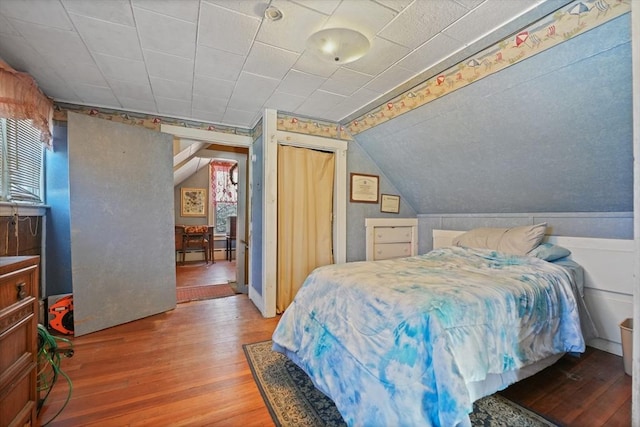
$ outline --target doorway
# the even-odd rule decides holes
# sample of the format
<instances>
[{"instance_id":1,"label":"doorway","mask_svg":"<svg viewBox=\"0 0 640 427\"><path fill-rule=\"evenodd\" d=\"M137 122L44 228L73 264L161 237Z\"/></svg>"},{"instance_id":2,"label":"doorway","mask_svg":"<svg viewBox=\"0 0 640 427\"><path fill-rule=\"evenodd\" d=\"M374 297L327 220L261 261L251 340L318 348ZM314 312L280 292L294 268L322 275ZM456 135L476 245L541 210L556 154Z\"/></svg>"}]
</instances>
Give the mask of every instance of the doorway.
<instances>
[{"instance_id":1,"label":"doorway","mask_svg":"<svg viewBox=\"0 0 640 427\"><path fill-rule=\"evenodd\" d=\"M225 230L216 231L213 238L215 263L206 264L201 253L194 253L184 267L176 265L176 286L188 286L200 284L216 284L232 282L237 292L246 293L249 275L248 243L250 239L247 220L250 207L248 182L250 170L251 145L253 141L251 137L166 125L161 125L161 131L174 135L174 187L176 223L180 222L189 225L216 225L210 202L212 196L208 194L207 203L208 207L206 218L185 218L180 216L180 187L205 188L209 190L211 186L211 178L209 174L209 163L216 158L237 163L237 237L229 258L226 251L227 243Z\"/></svg>"}]
</instances>

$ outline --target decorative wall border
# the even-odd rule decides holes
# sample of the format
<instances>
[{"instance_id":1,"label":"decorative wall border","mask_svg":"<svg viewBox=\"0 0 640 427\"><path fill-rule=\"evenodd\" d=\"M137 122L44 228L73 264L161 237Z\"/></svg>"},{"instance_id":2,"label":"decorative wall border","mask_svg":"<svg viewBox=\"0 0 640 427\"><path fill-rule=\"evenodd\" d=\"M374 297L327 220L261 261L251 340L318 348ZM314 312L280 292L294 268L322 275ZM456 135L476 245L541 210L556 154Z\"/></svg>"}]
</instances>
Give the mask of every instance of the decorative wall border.
<instances>
[{"instance_id":1,"label":"decorative wall border","mask_svg":"<svg viewBox=\"0 0 640 427\"><path fill-rule=\"evenodd\" d=\"M355 135L428 103L524 60L631 11L631 4L629 0L589 0L581 1L577 0L543 18L496 44L451 67L380 106L344 125L351 135Z\"/></svg>"},{"instance_id":2,"label":"decorative wall border","mask_svg":"<svg viewBox=\"0 0 640 427\"><path fill-rule=\"evenodd\" d=\"M67 112L70 111L76 113L83 114L115 122L144 127L151 130L160 131L161 124L166 124L184 127L252 137L255 140L262 132L262 121L260 120L253 129L247 129L188 120L184 120L173 118L125 111L98 107L94 107L58 102L54 102L54 120L61 121L67 121Z\"/></svg>"},{"instance_id":3,"label":"decorative wall border","mask_svg":"<svg viewBox=\"0 0 640 427\"><path fill-rule=\"evenodd\" d=\"M345 131L344 127L339 123L301 117L286 113L277 112L277 130L312 135L349 141L354 140L349 133Z\"/></svg>"}]
</instances>

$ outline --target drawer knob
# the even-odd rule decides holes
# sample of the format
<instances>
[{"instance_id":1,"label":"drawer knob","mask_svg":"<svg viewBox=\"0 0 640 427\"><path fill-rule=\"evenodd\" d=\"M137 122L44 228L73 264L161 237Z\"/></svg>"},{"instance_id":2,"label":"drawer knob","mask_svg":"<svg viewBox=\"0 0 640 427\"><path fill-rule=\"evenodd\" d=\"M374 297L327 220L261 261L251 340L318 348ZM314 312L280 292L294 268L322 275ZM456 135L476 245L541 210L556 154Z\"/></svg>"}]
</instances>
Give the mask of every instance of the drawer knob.
<instances>
[{"instance_id":1,"label":"drawer knob","mask_svg":"<svg viewBox=\"0 0 640 427\"><path fill-rule=\"evenodd\" d=\"M23 299L27 296L26 287L26 283L24 282L20 283L19 282L16 286L17 290L17 296L18 300L22 300Z\"/></svg>"}]
</instances>

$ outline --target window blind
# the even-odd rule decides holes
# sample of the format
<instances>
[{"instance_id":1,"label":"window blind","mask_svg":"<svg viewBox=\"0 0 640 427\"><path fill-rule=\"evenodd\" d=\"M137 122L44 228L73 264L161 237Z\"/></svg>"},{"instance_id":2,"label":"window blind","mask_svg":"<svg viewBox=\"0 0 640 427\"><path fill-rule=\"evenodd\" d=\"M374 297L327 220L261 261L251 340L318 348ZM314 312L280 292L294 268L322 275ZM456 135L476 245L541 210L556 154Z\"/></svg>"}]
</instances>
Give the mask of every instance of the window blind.
<instances>
[{"instance_id":1,"label":"window blind","mask_svg":"<svg viewBox=\"0 0 640 427\"><path fill-rule=\"evenodd\" d=\"M3 123L2 142L0 168L0 193L3 201L23 201L37 203L42 203L42 193L43 145L40 139L40 132L32 126L30 120L0 119Z\"/></svg>"}]
</instances>

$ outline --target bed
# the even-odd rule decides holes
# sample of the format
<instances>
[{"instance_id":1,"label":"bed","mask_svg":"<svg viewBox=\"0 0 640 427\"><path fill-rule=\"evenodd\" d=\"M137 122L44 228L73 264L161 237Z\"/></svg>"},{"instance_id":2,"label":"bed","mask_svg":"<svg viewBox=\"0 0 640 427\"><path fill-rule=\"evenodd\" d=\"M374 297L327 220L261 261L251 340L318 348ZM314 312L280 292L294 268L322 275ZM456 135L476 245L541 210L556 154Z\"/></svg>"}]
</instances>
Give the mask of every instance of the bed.
<instances>
[{"instance_id":1,"label":"bed","mask_svg":"<svg viewBox=\"0 0 640 427\"><path fill-rule=\"evenodd\" d=\"M588 318L580 287L580 266L559 255L555 245L540 245L546 225L505 229L479 229L463 234L451 246L435 249L427 254L393 260L354 262L317 268L308 277L292 303L283 314L273 335L274 350L284 353L307 373L318 389L332 398L347 424L368 426L389 425L468 425L473 402L537 372L555 362L565 353L581 353L585 350L584 323ZM555 251L555 258L550 262L547 253ZM543 256L534 256L534 249Z\"/></svg>"}]
</instances>

